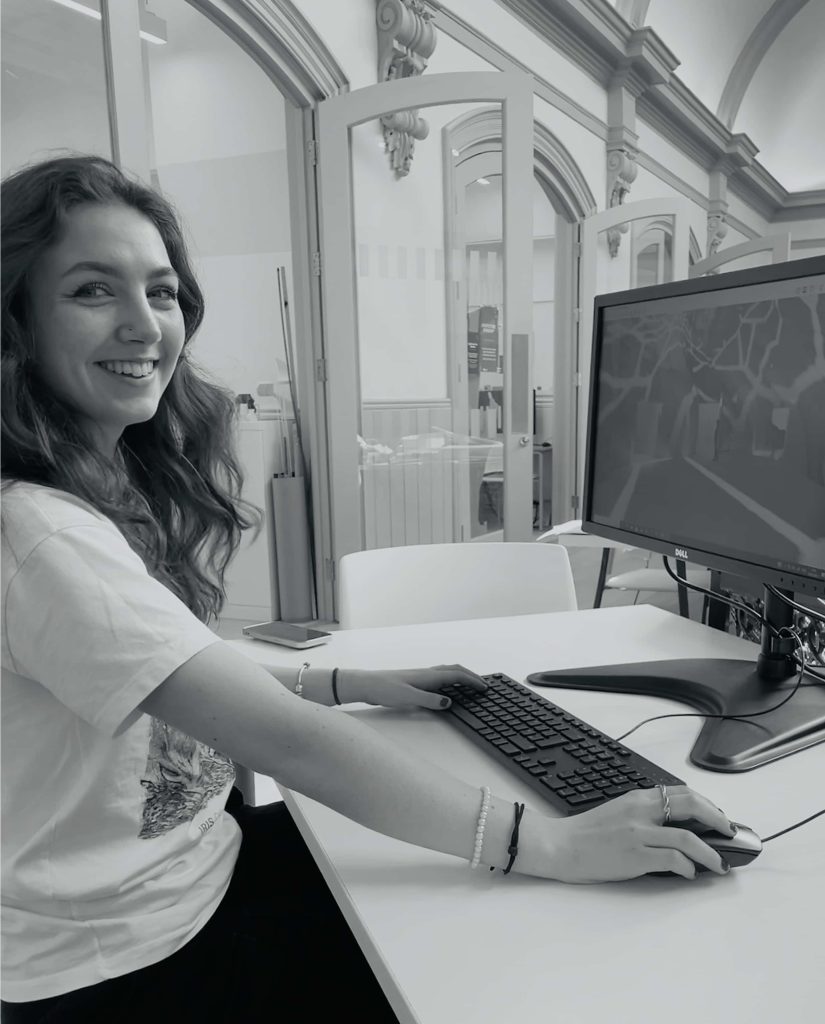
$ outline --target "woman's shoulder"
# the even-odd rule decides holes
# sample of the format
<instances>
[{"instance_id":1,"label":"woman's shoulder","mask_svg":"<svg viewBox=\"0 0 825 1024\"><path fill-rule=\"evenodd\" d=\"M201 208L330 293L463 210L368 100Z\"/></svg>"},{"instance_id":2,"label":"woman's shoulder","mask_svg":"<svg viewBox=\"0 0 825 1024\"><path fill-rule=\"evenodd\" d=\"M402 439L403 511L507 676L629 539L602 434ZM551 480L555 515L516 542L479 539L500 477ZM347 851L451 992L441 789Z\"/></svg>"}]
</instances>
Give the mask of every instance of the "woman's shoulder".
<instances>
[{"instance_id":1,"label":"woman's shoulder","mask_svg":"<svg viewBox=\"0 0 825 1024\"><path fill-rule=\"evenodd\" d=\"M4 540L18 550L36 544L50 534L71 527L94 526L116 530L114 524L88 502L68 492L44 485L25 481L4 482L2 489L2 529Z\"/></svg>"}]
</instances>

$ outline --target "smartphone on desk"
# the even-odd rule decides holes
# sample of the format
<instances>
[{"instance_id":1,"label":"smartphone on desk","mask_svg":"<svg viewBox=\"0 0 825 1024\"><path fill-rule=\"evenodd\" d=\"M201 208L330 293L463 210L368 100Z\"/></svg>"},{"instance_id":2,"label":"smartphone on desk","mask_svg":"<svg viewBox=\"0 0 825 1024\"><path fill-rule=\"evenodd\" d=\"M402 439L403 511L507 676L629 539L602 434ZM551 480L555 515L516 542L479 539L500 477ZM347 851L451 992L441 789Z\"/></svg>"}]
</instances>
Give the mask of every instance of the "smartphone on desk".
<instances>
[{"instance_id":1,"label":"smartphone on desk","mask_svg":"<svg viewBox=\"0 0 825 1024\"><path fill-rule=\"evenodd\" d=\"M293 648L303 649L319 645L328 641L332 634L324 631L281 621L272 621L243 627L242 632L244 636Z\"/></svg>"}]
</instances>

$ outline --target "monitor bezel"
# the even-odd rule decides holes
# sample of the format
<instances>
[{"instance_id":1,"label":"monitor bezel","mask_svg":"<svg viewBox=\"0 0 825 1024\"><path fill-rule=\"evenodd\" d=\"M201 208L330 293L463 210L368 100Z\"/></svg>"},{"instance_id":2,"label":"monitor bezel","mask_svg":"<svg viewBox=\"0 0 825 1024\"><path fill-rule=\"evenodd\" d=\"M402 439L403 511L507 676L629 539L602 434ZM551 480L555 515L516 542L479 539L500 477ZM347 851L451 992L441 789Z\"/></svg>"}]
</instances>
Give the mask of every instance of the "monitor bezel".
<instances>
[{"instance_id":1,"label":"monitor bezel","mask_svg":"<svg viewBox=\"0 0 825 1024\"><path fill-rule=\"evenodd\" d=\"M687 563L754 579L801 594L825 597L825 567L819 577L814 566L811 573L789 572L765 560L752 562L722 551L682 545L625 529L594 522L591 515L592 477L594 468L595 420L594 410L597 406L602 335L601 327L603 312L606 308L647 301L736 288L825 274L825 255L662 284L597 295L594 304L582 512L582 528L585 532L682 560Z\"/></svg>"}]
</instances>

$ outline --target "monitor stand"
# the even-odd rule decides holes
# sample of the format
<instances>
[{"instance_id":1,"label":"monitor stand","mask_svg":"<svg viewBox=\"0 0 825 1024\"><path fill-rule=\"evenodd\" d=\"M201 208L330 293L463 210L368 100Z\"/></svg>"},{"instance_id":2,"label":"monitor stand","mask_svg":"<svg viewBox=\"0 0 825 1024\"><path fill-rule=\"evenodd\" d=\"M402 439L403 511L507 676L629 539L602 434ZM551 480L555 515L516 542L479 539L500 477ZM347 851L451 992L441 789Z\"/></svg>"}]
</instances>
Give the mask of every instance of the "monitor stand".
<instances>
[{"instance_id":1,"label":"monitor stand","mask_svg":"<svg viewBox=\"0 0 825 1024\"><path fill-rule=\"evenodd\" d=\"M689 757L699 767L721 772L743 772L825 741L825 683L806 673L796 693L779 709L763 715L793 692L800 671L787 652L781 650L768 629L763 627L761 653L752 661L733 659L680 659L539 672L528 676L527 682L533 685L650 695L683 701L705 714L733 716L760 715L752 718L709 718L703 726ZM792 608L765 590L765 616L778 628L792 624Z\"/></svg>"}]
</instances>

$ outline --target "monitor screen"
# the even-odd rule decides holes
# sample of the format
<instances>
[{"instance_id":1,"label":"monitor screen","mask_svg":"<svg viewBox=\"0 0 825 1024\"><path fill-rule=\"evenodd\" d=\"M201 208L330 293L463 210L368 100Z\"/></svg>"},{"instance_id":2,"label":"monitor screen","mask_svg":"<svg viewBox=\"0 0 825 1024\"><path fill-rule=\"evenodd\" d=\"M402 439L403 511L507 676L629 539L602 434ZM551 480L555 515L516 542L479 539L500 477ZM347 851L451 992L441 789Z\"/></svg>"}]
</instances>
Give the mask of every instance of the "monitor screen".
<instances>
[{"instance_id":1,"label":"monitor screen","mask_svg":"<svg viewBox=\"0 0 825 1024\"><path fill-rule=\"evenodd\" d=\"M825 594L825 258L815 258L596 297L583 520L584 530L699 564L749 576L801 593Z\"/></svg>"}]
</instances>

